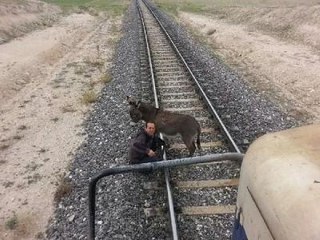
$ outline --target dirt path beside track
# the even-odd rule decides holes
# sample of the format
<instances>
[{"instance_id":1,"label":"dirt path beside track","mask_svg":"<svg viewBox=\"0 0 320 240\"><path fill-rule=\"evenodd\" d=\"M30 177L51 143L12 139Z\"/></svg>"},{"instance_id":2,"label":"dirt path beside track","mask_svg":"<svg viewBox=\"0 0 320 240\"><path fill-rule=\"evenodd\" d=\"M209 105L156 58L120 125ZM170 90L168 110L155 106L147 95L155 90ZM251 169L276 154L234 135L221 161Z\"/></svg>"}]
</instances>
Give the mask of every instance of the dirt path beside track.
<instances>
[{"instance_id":1,"label":"dirt path beside track","mask_svg":"<svg viewBox=\"0 0 320 240\"><path fill-rule=\"evenodd\" d=\"M265 14L261 9L261 13L256 9L256 16L249 21L241 21L246 12L240 8L231 13L226 17L221 19L214 15L200 15L184 12L180 12L179 17L179 21L194 31L202 41L205 41L222 60L237 72L243 75L246 82L259 91L265 93L273 101L287 109L289 109L292 115L301 118L306 118L306 123L320 123L320 42L318 42L320 35L320 24L313 20L320 18L320 7L309 7L299 8L295 9L288 8L273 10L277 13L269 13L270 17L263 22L263 18ZM291 26L290 35L286 35L275 28L282 22L290 22ZM269 31L265 31L258 28L264 24L274 28ZM300 19L293 19L292 11L298 14L301 10ZM309 34L307 26L311 26L314 30L313 34ZM313 15L308 16L308 12L312 12ZM234 23L238 21L238 25Z\"/></svg>"},{"instance_id":2,"label":"dirt path beside track","mask_svg":"<svg viewBox=\"0 0 320 240\"><path fill-rule=\"evenodd\" d=\"M121 21L116 19L110 19L106 16L93 16L86 13L80 13L62 17L51 26L33 31L23 36L0 45L0 98L1 102L0 111L0 165L1 169L0 186L0 239L34 239L43 237L47 223L54 210L54 199L57 188L66 187L61 180L68 168L74 152L80 145L85 137L82 124L85 117L90 108L90 102L94 101L102 87L110 80L109 70L115 42L119 36Z\"/></svg>"}]
</instances>

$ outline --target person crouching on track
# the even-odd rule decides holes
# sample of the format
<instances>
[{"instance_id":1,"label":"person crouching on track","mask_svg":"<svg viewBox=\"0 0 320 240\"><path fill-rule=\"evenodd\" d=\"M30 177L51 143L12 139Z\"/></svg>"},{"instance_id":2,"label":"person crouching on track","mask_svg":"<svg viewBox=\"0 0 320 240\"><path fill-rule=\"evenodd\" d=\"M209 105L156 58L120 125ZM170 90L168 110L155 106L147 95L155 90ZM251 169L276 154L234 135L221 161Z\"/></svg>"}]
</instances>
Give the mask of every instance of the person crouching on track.
<instances>
[{"instance_id":1,"label":"person crouching on track","mask_svg":"<svg viewBox=\"0 0 320 240\"><path fill-rule=\"evenodd\" d=\"M137 135L132 141L130 145L129 152L129 160L130 164L137 164L149 162L159 161L163 160L161 158L157 156L156 150L160 148L163 144L164 146L164 141L158 137L155 133L156 133L156 128L155 123L151 122L146 122L145 128L140 131Z\"/></svg>"}]
</instances>

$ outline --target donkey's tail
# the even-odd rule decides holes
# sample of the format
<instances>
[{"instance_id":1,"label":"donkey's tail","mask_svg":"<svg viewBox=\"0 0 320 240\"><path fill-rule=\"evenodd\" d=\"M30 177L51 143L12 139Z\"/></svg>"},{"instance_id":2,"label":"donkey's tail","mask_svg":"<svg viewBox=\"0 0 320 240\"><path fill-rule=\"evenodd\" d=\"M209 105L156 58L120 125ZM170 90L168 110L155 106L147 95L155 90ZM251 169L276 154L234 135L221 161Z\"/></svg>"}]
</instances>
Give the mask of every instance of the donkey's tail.
<instances>
[{"instance_id":1,"label":"donkey's tail","mask_svg":"<svg viewBox=\"0 0 320 240\"><path fill-rule=\"evenodd\" d=\"M196 141L198 149L201 150L200 139L201 130L200 125L197 130L197 140Z\"/></svg>"}]
</instances>

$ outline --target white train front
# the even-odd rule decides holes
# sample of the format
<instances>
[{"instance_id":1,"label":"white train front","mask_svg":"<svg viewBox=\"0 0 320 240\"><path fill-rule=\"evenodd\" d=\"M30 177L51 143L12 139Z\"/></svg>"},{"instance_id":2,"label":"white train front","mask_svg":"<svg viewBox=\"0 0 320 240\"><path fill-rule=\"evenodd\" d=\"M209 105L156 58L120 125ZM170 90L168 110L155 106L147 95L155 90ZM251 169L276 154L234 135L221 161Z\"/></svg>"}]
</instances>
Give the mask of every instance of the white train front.
<instances>
[{"instance_id":1,"label":"white train front","mask_svg":"<svg viewBox=\"0 0 320 240\"><path fill-rule=\"evenodd\" d=\"M253 240L269 240L273 239L282 240L320 240L320 125L311 125L307 126L264 135L251 144L247 152L242 163L237 201L236 220L232 238L234 240L242 240L246 239Z\"/></svg>"}]
</instances>

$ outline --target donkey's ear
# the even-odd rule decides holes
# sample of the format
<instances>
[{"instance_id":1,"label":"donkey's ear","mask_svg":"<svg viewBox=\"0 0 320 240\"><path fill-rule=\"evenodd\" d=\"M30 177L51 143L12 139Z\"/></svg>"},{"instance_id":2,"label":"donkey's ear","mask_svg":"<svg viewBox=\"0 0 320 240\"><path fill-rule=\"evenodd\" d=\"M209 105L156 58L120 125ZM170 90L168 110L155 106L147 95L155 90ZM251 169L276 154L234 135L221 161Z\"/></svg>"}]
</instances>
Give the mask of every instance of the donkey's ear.
<instances>
[{"instance_id":1,"label":"donkey's ear","mask_svg":"<svg viewBox=\"0 0 320 240\"><path fill-rule=\"evenodd\" d=\"M139 100L136 105L138 109L140 107L141 101Z\"/></svg>"}]
</instances>

